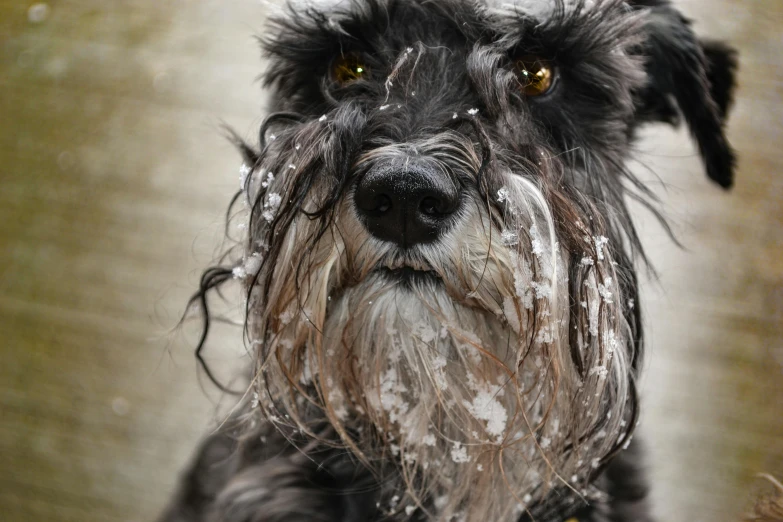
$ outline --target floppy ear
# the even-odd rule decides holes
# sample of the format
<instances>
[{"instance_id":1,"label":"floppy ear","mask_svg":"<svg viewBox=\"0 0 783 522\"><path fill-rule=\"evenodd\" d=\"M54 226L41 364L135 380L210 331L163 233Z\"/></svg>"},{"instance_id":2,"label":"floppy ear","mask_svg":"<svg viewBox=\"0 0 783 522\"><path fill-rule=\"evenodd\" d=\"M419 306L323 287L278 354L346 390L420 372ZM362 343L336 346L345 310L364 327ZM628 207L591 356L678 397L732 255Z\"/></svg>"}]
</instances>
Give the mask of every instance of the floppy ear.
<instances>
[{"instance_id":1,"label":"floppy ear","mask_svg":"<svg viewBox=\"0 0 783 522\"><path fill-rule=\"evenodd\" d=\"M674 124L678 122L681 114L697 144L709 177L722 187L729 188L732 184L736 158L724 134L724 122L732 101L737 63L736 52L726 45L716 42L702 42L697 39L690 26L690 22L664 1L637 0L636 7L647 7L646 40L641 50L646 61L647 83L638 95L637 112L640 121L662 121Z\"/></svg>"}]
</instances>

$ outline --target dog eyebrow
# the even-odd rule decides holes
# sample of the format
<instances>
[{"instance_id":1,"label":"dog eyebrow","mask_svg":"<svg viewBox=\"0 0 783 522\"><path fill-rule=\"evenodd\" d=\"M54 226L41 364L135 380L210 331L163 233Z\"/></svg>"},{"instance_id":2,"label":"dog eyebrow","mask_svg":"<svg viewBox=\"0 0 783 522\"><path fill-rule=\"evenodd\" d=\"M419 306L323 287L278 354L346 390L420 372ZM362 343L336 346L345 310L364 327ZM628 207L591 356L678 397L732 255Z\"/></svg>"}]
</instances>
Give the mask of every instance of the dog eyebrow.
<instances>
[{"instance_id":1,"label":"dog eyebrow","mask_svg":"<svg viewBox=\"0 0 783 522\"><path fill-rule=\"evenodd\" d=\"M267 86L278 84L291 93L327 74L330 65L335 57L348 52L365 53L379 62L393 62L399 52L421 40L434 45L464 46L471 41L457 22L457 18L463 20L475 30L478 18L474 8L468 9L469 3L461 4L464 8L460 16L447 12L441 6L425 3L409 3L394 0L358 2L339 3L334 6L312 6L297 10L290 5L285 13L269 18L266 35L259 39L270 63L263 79ZM426 12L428 21L426 26L422 25L418 11ZM443 42L443 34L459 35L451 42Z\"/></svg>"},{"instance_id":2,"label":"dog eyebrow","mask_svg":"<svg viewBox=\"0 0 783 522\"><path fill-rule=\"evenodd\" d=\"M454 43L459 40L469 42L492 30L482 23L481 10L471 1L461 1L446 5L436 2L416 2L396 0L375 0L353 1L328 0L325 4L308 4L298 8L292 3L282 15L270 17L269 32L274 37L262 39L268 51L273 53L281 47L311 54L317 50L326 50L331 56L347 47L356 50L377 46L385 40L383 47L388 49L389 39L394 40L393 47L404 48L417 42L437 44ZM455 42L443 42L447 35L451 36Z\"/></svg>"},{"instance_id":3,"label":"dog eyebrow","mask_svg":"<svg viewBox=\"0 0 783 522\"><path fill-rule=\"evenodd\" d=\"M335 56L347 50L355 50L359 51L369 48L372 40L378 38L383 31L383 27L378 25L381 20L368 20L365 13L344 10L328 11L312 8L299 11L291 11L283 15L273 17L268 21L266 35L259 39L265 53L273 62L272 74L275 67L285 68L284 64L274 62L287 62L312 72L313 66L325 68L327 63ZM296 73L296 69L289 72Z\"/></svg>"},{"instance_id":4,"label":"dog eyebrow","mask_svg":"<svg viewBox=\"0 0 783 522\"><path fill-rule=\"evenodd\" d=\"M587 56L592 58L621 50L625 50L637 44L641 26L639 13L628 8L624 0L603 0L596 5L556 0L549 3L532 0L514 0L510 3L502 0L498 0L485 11L499 35L499 41L511 50L515 49L550 55L549 58L561 58L566 61L573 57Z\"/></svg>"}]
</instances>

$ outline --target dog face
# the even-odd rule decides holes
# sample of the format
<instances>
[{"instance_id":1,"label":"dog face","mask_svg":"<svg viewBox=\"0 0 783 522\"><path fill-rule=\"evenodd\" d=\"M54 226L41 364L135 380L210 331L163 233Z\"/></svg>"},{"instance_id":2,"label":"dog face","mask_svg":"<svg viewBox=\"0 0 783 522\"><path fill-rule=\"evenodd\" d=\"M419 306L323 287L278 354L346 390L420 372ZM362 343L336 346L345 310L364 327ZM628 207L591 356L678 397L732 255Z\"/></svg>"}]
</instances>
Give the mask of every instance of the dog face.
<instances>
[{"instance_id":1,"label":"dog face","mask_svg":"<svg viewBox=\"0 0 783 522\"><path fill-rule=\"evenodd\" d=\"M503 520L541 498L553 487L568 487L590 496L589 482L609 458L630 440L638 409L633 379L642 344L632 257L640 247L625 204L626 193L646 201L647 191L624 166L637 126L648 121L674 121L681 114L692 129L711 178L728 187L734 159L721 131L733 80L732 52L720 45L702 46L677 12L664 1L544 1L507 4L465 1L374 0L291 7L272 21L263 44L270 64L264 80L273 93L272 112L261 128L260 151L240 143L247 161L242 173L242 199L248 203L248 238L233 274L247 283L247 332L257 357L256 388L260 412L276 426L324 438L314 427L327 423L335 434L329 442L342 444L366 463L391 462L406 488L392 507L401 511L421 509L440 521L457 516Z\"/></svg>"}]
</instances>

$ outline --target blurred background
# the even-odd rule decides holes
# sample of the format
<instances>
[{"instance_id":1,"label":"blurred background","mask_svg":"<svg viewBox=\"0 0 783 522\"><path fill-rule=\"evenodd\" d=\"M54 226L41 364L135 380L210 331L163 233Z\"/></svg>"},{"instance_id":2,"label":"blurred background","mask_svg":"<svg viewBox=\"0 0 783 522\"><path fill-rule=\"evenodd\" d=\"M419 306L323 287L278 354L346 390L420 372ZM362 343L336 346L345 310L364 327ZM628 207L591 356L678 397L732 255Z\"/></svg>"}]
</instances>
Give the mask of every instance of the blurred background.
<instances>
[{"instance_id":1,"label":"blurred background","mask_svg":"<svg viewBox=\"0 0 783 522\"><path fill-rule=\"evenodd\" d=\"M253 35L262 32L266 8L259 0L59 0L44 4L0 0L0 455L0 519L4 521L140 521L153 519L162 509L199 437L215 426L220 394L198 375L192 351L196 329L173 330L202 270L220 250L227 202L238 186L239 157L220 133L223 121L251 139L258 130L264 99L256 79L263 65ZM755 473L783 474L783 108L783 2L776 0L683 0L676 2L694 20L697 33L731 41L741 52L738 99L729 126L729 135L741 157L735 190L726 194L708 182L686 132L652 127L639 145L640 173L656 187L684 249L678 249L649 215L637 211L643 238L660 277L645 282L644 297L649 346L643 388L642 436L648 448L655 509L661 520L738 521L753 494L764 489ZM242 364L244 355L239 330L231 329L211 344L208 359L219 366ZM642 164L651 167L662 179L647 174Z\"/></svg>"}]
</instances>

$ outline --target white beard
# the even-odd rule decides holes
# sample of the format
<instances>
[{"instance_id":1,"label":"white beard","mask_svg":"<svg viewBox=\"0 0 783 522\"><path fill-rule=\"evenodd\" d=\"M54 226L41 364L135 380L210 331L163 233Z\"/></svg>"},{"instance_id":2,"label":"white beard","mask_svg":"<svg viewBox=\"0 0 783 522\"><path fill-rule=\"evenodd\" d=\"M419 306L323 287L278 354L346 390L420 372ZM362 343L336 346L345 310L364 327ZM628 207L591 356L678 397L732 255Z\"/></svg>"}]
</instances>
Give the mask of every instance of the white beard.
<instances>
[{"instance_id":1,"label":"white beard","mask_svg":"<svg viewBox=\"0 0 783 522\"><path fill-rule=\"evenodd\" d=\"M312 220L297 218L287 233L285 245L275 261L266 304L251 295L250 335L259 350L257 387L263 412L284 412L287 419L273 417L308 433L308 420L302 417L303 403L318 404L345 444L366 462L394 459L399 463L406 490L391 509L421 507L435 520L512 520L529 505L543 498L552 487L567 486L581 493L598 461L614 447L626 428L630 373L626 345L630 340L610 248L602 237L590 238L591 249L580 262L578 296L569 296L568 254L558 245L552 215L540 190L526 178L509 173L504 176L506 185L495 194L505 212L492 216L475 193L455 226L436 243L421 246L406 265L435 272L439 279L403 284L378 269L399 267L392 247L369 236L344 200L331 229L310 251L308 268L297 286L291 272L313 232ZM575 337L586 372L581 378L571 361L570 325L579 331ZM583 302L571 319L570 298ZM492 227L493 219L505 224L502 231Z\"/></svg>"}]
</instances>

